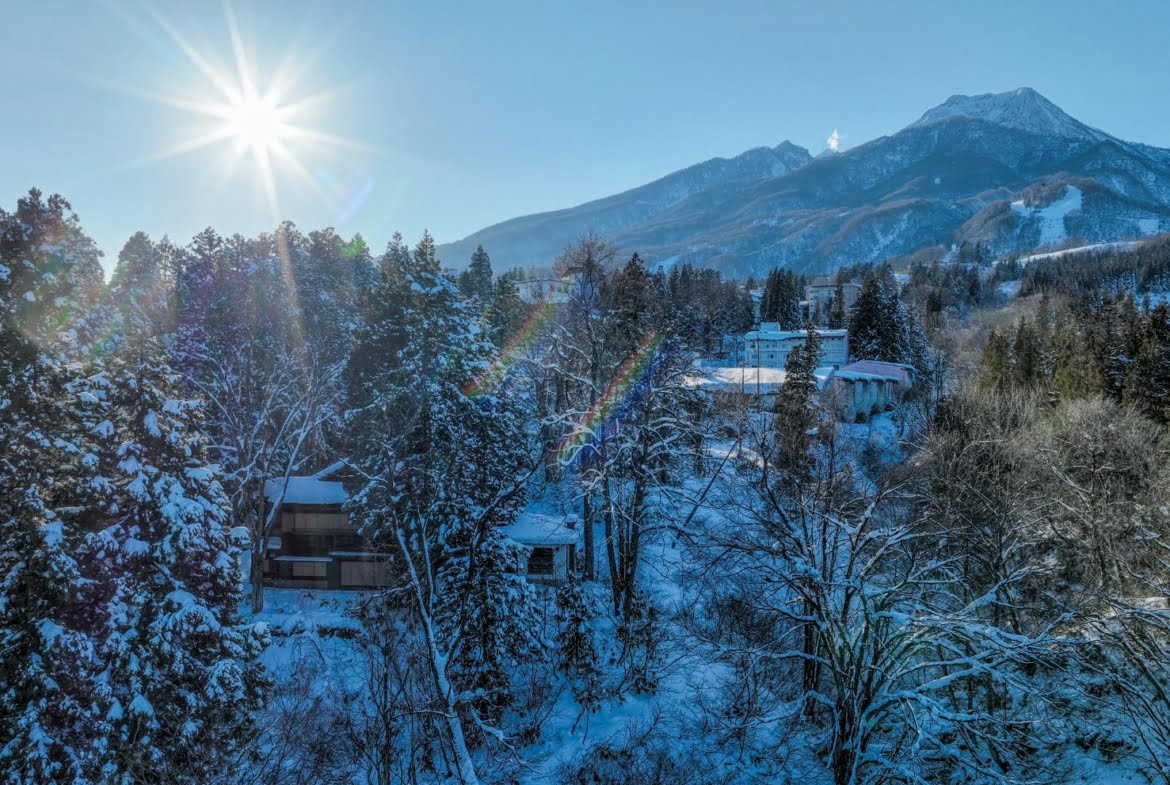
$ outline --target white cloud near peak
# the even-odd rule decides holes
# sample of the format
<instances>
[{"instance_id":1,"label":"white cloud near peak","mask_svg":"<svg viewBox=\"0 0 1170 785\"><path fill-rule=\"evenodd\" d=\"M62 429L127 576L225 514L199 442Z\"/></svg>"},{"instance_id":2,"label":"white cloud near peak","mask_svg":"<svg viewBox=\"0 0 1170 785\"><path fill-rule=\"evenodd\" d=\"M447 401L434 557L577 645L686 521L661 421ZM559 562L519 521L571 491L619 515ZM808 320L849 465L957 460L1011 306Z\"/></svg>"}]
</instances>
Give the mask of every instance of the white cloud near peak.
<instances>
[{"instance_id":1,"label":"white cloud near peak","mask_svg":"<svg viewBox=\"0 0 1170 785\"><path fill-rule=\"evenodd\" d=\"M839 151L841 137L837 129L834 129L826 141L827 146L829 150L835 153Z\"/></svg>"}]
</instances>

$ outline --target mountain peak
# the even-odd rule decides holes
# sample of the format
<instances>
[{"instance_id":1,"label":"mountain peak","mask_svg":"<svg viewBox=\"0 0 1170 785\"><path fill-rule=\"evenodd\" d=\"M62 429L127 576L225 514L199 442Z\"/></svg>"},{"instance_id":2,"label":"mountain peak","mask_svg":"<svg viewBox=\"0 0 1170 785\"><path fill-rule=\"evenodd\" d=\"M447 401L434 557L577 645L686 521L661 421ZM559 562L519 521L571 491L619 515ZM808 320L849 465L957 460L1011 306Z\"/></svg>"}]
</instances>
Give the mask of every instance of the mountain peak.
<instances>
[{"instance_id":1,"label":"mountain peak","mask_svg":"<svg viewBox=\"0 0 1170 785\"><path fill-rule=\"evenodd\" d=\"M941 104L927 111L912 127L920 127L955 118L975 119L1010 128L1040 135L1095 139L1105 137L1102 133L1079 122L1032 88L1022 87L1009 92L974 95L954 95Z\"/></svg>"}]
</instances>

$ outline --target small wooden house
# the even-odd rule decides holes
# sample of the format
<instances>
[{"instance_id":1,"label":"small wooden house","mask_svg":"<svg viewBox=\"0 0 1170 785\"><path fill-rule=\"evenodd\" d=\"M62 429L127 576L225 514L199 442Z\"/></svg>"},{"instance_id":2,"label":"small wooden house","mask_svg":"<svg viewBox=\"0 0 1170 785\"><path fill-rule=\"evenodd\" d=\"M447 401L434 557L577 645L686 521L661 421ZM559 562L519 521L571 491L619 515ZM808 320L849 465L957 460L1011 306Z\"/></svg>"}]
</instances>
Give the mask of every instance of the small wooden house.
<instances>
[{"instance_id":1,"label":"small wooden house","mask_svg":"<svg viewBox=\"0 0 1170 785\"><path fill-rule=\"evenodd\" d=\"M348 465L338 462L316 474L269 481L264 485L268 503L280 505L268 544L268 555L263 564L265 580L269 585L284 587L346 589L378 588L390 583L386 554L380 553L359 533L343 507L349 498L345 483L348 479Z\"/></svg>"},{"instance_id":2,"label":"small wooden house","mask_svg":"<svg viewBox=\"0 0 1170 785\"><path fill-rule=\"evenodd\" d=\"M527 512L519 514L516 521L503 529L510 539L529 548L527 567L527 578L534 582L557 582L565 580L575 568L578 545L581 534L575 516L557 517L536 513Z\"/></svg>"}]
</instances>

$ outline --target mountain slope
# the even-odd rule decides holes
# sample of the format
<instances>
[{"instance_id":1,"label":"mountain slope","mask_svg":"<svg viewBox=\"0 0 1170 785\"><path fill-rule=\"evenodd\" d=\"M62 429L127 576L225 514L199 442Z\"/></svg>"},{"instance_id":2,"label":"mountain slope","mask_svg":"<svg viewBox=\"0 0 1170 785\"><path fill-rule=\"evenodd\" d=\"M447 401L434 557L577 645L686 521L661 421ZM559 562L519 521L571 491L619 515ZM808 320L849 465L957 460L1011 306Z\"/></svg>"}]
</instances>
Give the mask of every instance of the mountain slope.
<instances>
[{"instance_id":1,"label":"mountain slope","mask_svg":"<svg viewBox=\"0 0 1170 785\"><path fill-rule=\"evenodd\" d=\"M1023 87L1010 93L952 97L902 130L841 153L813 158L797 147L781 164L779 149L759 148L731 160L715 159L621 194L567 210L513 219L441 249L449 263L460 264L480 242L501 267L548 264L566 244L590 230L612 240L625 252L637 250L652 264L684 261L718 267L732 274L759 273L778 264L806 271L826 271L847 263L904 255L925 247L980 240L998 253L1023 251L1076 238L1092 243L1170 230L1170 151L1123 141L1077 121L1035 91Z\"/></svg>"},{"instance_id":2,"label":"mountain slope","mask_svg":"<svg viewBox=\"0 0 1170 785\"><path fill-rule=\"evenodd\" d=\"M463 266L478 244L497 255L497 267L547 264L564 250L567 244L591 232L608 237L632 227L651 221L675 205L698 193L721 187L741 187L746 184L782 175L809 163L813 156L805 149L786 141L772 148L762 147L749 150L731 159L715 158L675 172L643 186L571 208L516 218L483 229L457 242L441 246L439 250L447 264Z\"/></svg>"}]
</instances>

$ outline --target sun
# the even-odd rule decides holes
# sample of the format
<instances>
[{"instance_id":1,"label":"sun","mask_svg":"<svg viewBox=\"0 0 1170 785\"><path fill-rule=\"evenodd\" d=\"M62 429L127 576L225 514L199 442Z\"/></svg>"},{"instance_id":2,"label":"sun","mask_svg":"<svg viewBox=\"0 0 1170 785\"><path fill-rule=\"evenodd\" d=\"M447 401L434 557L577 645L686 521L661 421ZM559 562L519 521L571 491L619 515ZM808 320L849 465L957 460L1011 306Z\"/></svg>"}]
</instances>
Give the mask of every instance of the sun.
<instances>
[{"instance_id":1,"label":"sun","mask_svg":"<svg viewBox=\"0 0 1170 785\"><path fill-rule=\"evenodd\" d=\"M298 96L297 78L307 70L307 64L287 54L282 62L262 83L252 66L249 47L245 44L230 3L224 3L224 15L234 61L234 68L217 67L210 56L192 46L176 28L155 11L151 11L155 21L187 59L205 79L204 97L191 100L178 97L173 93L151 97L157 101L202 117L205 122L192 135L173 146L146 159L154 161L189 153L218 144L232 146L225 165L225 174L232 174L243 159L250 159L258 175L274 220L280 220L275 172L277 168L292 175L327 200L328 196L300 159L308 147L365 147L352 140L313 128L308 124L313 110L331 96L331 90Z\"/></svg>"},{"instance_id":2,"label":"sun","mask_svg":"<svg viewBox=\"0 0 1170 785\"><path fill-rule=\"evenodd\" d=\"M272 100L254 97L244 97L228 105L225 112L226 129L234 139L256 154L273 153L288 141L291 129L287 128L284 122L285 111Z\"/></svg>"}]
</instances>

